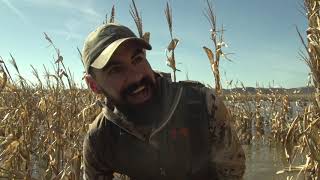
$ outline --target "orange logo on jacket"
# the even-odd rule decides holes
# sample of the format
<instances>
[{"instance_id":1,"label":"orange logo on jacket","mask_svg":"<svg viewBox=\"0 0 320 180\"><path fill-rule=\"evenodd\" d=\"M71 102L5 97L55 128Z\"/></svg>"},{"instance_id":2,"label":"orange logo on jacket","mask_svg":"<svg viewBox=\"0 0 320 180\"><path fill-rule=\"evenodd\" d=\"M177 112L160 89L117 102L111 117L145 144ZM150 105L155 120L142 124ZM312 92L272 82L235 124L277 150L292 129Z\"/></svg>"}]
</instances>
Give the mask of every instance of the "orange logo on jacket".
<instances>
[{"instance_id":1,"label":"orange logo on jacket","mask_svg":"<svg viewBox=\"0 0 320 180\"><path fill-rule=\"evenodd\" d=\"M171 138L175 139L178 137L176 136L188 137L189 135L189 128L175 128L171 130L170 133Z\"/></svg>"}]
</instances>

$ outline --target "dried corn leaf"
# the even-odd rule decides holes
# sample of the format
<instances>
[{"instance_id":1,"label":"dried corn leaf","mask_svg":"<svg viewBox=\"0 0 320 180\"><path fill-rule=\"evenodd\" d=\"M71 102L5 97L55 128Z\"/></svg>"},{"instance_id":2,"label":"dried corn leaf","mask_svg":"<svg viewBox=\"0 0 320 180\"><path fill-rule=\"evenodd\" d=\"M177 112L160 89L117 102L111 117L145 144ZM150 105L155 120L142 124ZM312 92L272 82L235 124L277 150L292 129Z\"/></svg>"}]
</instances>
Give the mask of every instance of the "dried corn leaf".
<instances>
[{"instance_id":1,"label":"dried corn leaf","mask_svg":"<svg viewBox=\"0 0 320 180\"><path fill-rule=\"evenodd\" d=\"M0 155L0 161L4 160L2 159L7 159L6 157L9 155L11 155L15 153L16 152L17 152L20 142L16 140L12 142L6 147L6 148Z\"/></svg>"},{"instance_id":2,"label":"dried corn leaf","mask_svg":"<svg viewBox=\"0 0 320 180\"><path fill-rule=\"evenodd\" d=\"M59 55L57 60L54 62L57 64L63 61L63 56Z\"/></svg>"},{"instance_id":3,"label":"dried corn leaf","mask_svg":"<svg viewBox=\"0 0 320 180\"><path fill-rule=\"evenodd\" d=\"M43 112L45 112L46 108L46 103L44 98L42 96L38 104L38 108Z\"/></svg>"},{"instance_id":4,"label":"dried corn leaf","mask_svg":"<svg viewBox=\"0 0 320 180\"><path fill-rule=\"evenodd\" d=\"M144 33L142 38L147 42L150 43L150 32L146 32Z\"/></svg>"},{"instance_id":5,"label":"dried corn leaf","mask_svg":"<svg viewBox=\"0 0 320 180\"><path fill-rule=\"evenodd\" d=\"M10 134L6 137L5 137L4 141L0 144L0 148L7 146L7 144L10 144L14 139L14 138L13 134Z\"/></svg>"},{"instance_id":6,"label":"dried corn leaf","mask_svg":"<svg viewBox=\"0 0 320 180\"><path fill-rule=\"evenodd\" d=\"M109 23L114 23L115 21L115 6L113 5L112 7L110 21L109 19Z\"/></svg>"},{"instance_id":7,"label":"dried corn leaf","mask_svg":"<svg viewBox=\"0 0 320 180\"><path fill-rule=\"evenodd\" d=\"M5 72L3 71L1 71L0 74L0 91L2 91L6 85L7 81L7 76Z\"/></svg>"},{"instance_id":8,"label":"dried corn leaf","mask_svg":"<svg viewBox=\"0 0 320 180\"><path fill-rule=\"evenodd\" d=\"M2 120L2 122L5 122L8 118L10 114L10 112L6 114Z\"/></svg>"},{"instance_id":9,"label":"dried corn leaf","mask_svg":"<svg viewBox=\"0 0 320 180\"><path fill-rule=\"evenodd\" d=\"M208 48L204 46L203 48L205 51L211 64L214 64L214 56L211 50L211 49Z\"/></svg>"},{"instance_id":10,"label":"dried corn leaf","mask_svg":"<svg viewBox=\"0 0 320 180\"><path fill-rule=\"evenodd\" d=\"M74 175L75 175L75 176L77 180L80 176L81 162L81 155L79 154L77 155L75 155L71 160L71 169L73 170L71 170Z\"/></svg>"},{"instance_id":11,"label":"dried corn leaf","mask_svg":"<svg viewBox=\"0 0 320 180\"><path fill-rule=\"evenodd\" d=\"M294 145L295 147L294 141L296 137L295 136L295 131L294 131L296 128L296 124L299 122L300 118L298 115L291 124L289 129L285 138L284 146L285 148L285 153L286 157L288 160L292 160L292 155L294 151Z\"/></svg>"},{"instance_id":12,"label":"dried corn leaf","mask_svg":"<svg viewBox=\"0 0 320 180\"><path fill-rule=\"evenodd\" d=\"M49 36L44 32L45 38L50 44L54 44L53 43Z\"/></svg>"},{"instance_id":13,"label":"dried corn leaf","mask_svg":"<svg viewBox=\"0 0 320 180\"><path fill-rule=\"evenodd\" d=\"M174 50L178 44L179 42L179 40L175 38L173 39L172 39L167 48L167 49L169 52Z\"/></svg>"},{"instance_id":14,"label":"dried corn leaf","mask_svg":"<svg viewBox=\"0 0 320 180\"><path fill-rule=\"evenodd\" d=\"M318 132L312 132L308 134L309 147L311 154L312 157L319 163L320 163L320 146L319 148L320 144L318 143L319 141L319 136Z\"/></svg>"}]
</instances>

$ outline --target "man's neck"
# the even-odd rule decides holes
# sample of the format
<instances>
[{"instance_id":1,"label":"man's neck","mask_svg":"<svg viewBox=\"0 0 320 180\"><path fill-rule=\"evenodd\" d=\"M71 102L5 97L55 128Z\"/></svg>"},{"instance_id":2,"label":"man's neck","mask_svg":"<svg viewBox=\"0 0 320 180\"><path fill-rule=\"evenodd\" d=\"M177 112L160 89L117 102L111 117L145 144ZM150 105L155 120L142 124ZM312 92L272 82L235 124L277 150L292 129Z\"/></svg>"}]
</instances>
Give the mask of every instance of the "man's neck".
<instances>
[{"instance_id":1,"label":"man's neck","mask_svg":"<svg viewBox=\"0 0 320 180\"><path fill-rule=\"evenodd\" d=\"M123 114L125 115L127 120L133 123L134 125L139 126L147 126L152 125L154 121L157 116L154 114L156 113L154 108L150 108L150 107L148 108L143 110L137 111L128 111Z\"/></svg>"}]
</instances>

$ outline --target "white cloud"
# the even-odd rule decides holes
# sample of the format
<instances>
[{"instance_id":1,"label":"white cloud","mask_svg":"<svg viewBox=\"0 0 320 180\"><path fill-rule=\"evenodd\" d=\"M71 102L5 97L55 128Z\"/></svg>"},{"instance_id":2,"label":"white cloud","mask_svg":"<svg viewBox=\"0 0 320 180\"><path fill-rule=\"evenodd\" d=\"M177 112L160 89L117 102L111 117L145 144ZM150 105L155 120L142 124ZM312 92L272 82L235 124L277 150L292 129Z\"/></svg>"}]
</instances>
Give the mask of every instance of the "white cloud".
<instances>
[{"instance_id":1,"label":"white cloud","mask_svg":"<svg viewBox=\"0 0 320 180\"><path fill-rule=\"evenodd\" d=\"M100 14L96 11L94 1L92 0L22 0L26 3L33 4L31 5L39 6L42 8L49 8L60 9L75 15L77 19L83 22L89 23L92 24L98 24L104 16ZM21 0L18 1L21 2Z\"/></svg>"},{"instance_id":2,"label":"white cloud","mask_svg":"<svg viewBox=\"0 0 320 180\"><path fill-rule=\"evenodd\" d=\"M56 29L46 30L50 34L55 34L63 37L67 40L82 40L83 36L79 31L84 24L96 24L103 20L103 15L100 15L95 9L95 3L91 0L16 0L13 2L19 3L28 4L32 6L32 7L44 9L53 10L59 9L71 15L61 21L64 26L60 29Z\"/></svg>"},{"instance_id":3,"label":"white cloud","mask_svg":"<svg viewBox=\"0 0 320 180\"><path fill-rule=\"evenodd\" d=\"M64 36L66 40L73 40L73 39L77 40L81 40L83 37L83 36L77 33L66 30L61 30L55 29L57 30L51 30L50 29L49 34L53 33L51 34L61 35L59 36Z\"/></svg>"},{"instance_id":4,"label":"white cloud","mask_svg":"<svg viewBox=\"0 0 320 180\"><path fill-rule=\"evenodd\" d=\"M49 7L55 7L67 9L72 10L74 10L81 13L83 15L88 16L94 18L100 17L99 13L98 12L94 10L92 1L84 0L72 0L66 1L68 0L24 0L25 2L35 4L40 6Z\"/></svg>"},{"instance_id":5,"label":"white cloud","mask_svg":"<svg viewBox=\"0 0 320 180\"><path fill-rule=\"evenodd\" d=\"M0 0L1 1L15 14L25 23L26 23L27 25L28 21L25 15L16 7L9 1L7 0Z\"/></svg>"}]
</instances>

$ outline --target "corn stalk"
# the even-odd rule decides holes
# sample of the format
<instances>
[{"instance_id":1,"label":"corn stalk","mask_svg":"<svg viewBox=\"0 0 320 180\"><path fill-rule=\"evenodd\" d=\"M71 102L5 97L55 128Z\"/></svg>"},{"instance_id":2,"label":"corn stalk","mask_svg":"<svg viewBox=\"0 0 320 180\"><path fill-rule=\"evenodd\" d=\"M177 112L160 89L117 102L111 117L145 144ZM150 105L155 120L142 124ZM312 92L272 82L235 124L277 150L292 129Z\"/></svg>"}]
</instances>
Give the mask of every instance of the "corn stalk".
<instances>
[{"instance_id":1,"label":"corn stalk","mask_svg":"<svg viewBox=\"0 0 320 180\"><path fill-rule=\"evenodd\" d=\"M132 0L132 5L130 5L130 11L129 11L132 17L133 18L137 28L139 35L139 37L143 39L147 42L149 43L150 39L150 32L145 32L144 34L143 29L143 27L142 18L138 11L137 7L134 0Z\"/></svg>"},{"instance_id":2,"label":"corn stalk","mask_svg":"<svg viewBox=\"0 0 320 180\"><path fill-rule=\"evenodd\" d=\"M220 58L223 57L227 60L232 61L226 56L229 54L224 53L222 50L223 47L227 47L227 46L224 41L224 30L223 25L220 31L219 29L218 31L216 21L216 16L213 9L212 3L209 2L209 0L206 0L207 4L207 9L206 9L204 14L208 20L210 24L211 28L210 33L211 31L210 37L213 42L215 50L214 54L211 49L210 49L205 46L203 48L207 55L211 65L211 69L213 73L215 80L215 89L217 94L221 94L222 92L222 87L220 77L220 73L219 68Z\"/></svg>"},{"instance_id":3,"label":"corn stalk","mask_svg":"<svg viewBox=\"0 0 320 180\"><path fill-rule=\"evenodd\" d=\"M173 37L173 30L172 14L172 10L168 2L167 2L165 11L165 15L167 20L168 25L171 39L171 41L166 49L167 63L168 66L173 70L173 74L174 82L176 82L176 71L181 71L176 68L175 51L175 49L178 44L179 40L178 39Z\"/></svg>"}]
</instances>

